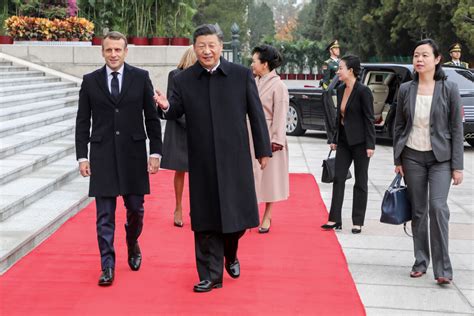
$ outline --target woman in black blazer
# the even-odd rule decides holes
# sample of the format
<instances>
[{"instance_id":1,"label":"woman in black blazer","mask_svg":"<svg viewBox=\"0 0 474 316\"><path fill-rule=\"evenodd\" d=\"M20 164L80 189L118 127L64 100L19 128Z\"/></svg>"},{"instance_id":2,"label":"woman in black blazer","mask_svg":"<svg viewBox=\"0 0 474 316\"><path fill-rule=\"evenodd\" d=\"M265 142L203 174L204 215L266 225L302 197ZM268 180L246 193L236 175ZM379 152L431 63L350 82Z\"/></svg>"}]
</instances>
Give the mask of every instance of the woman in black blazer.
<instances>
[{"instance_id":1,"label":"woman in black blazer","mask_svg":"<svg viewBox=\"0 0 474 316\"><path fill-rule=\"evenodd\" d=\"M331 205L328 222L320 227L324 229L342 229L342 219L341 214L344 195L346 177L350 166L354 160L355 183L353 193L352 219L353 223L352 234L360 233L364 222L367 203L368 187L368 169L370 157L374 155L375 143L375 133L373 107L373 97L369 88L358 81L358 76L361 70L360 59L353 55L347 55L341 58L338 71L339 79L344 82L337 90L337 119L336 123L337 129L330 146L333 151L337 149L335 173Z\"/></svg>"}]
</instances>

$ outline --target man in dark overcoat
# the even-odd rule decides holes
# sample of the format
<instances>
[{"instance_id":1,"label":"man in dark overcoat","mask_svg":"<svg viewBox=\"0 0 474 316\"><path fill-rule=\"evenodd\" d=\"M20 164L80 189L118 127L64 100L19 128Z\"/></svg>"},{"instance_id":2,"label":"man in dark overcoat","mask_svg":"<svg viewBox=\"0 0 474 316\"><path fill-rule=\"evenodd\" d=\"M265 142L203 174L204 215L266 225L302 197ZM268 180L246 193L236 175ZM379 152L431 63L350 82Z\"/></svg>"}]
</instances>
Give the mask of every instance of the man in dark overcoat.
<instances>
[{"instance_id":1,"label":"man in dark overcoat","mask_svg":"<svg viewBox=\"0 0 474 316\"><path fill-rule=\"evenodd\" d=\"M95 197L97 212L97 232L101 261L102 274L99 279L99 286L111 285L114 279L115 256L114 243L116 197L122 195L127 210L126 239L128 250L128 264L134 272L140 268L142 258L138 240L143 226L144 204L144 195L150 193L150 189L148 173L156 173L159 168L162 144L161 137L161 128L155 103L153 99L153 88L147 72L124 63L128 51L126 36L117 32L111 32L103 39L102 52L106 65L98 70L84 76L80 92L76 124L76 152L81 175L85 177L90 176L89 196ZM151 156L147 158L146 141L148 136ZM88 146L90 142L90 158L88 154Z\"/></svg>"},{"instance_id":2,"label":"man in dark overcoat","mask_svg":"<svg viewBox=\"0 0 474 316\"><path fill-rule=\"evenodd\" d=\"M195 236L196 261L200 282L194 286L194 292L207 292L213 289L222 287L223 270L224 266L231 277L236 278L240 276L240 265L237 255L238 242L247 228L258 227L259 221L258 210L252 170L252 158L258 159L263 169L271 154L270 141L263 111L254 79L251 71L244 67L227 61L221 57L223 42L222 31L215 25L204 25L197 28L194 34L194 49L199 62L175 76L175 84L169 102L164 94L156 90L155 100L168 119L178 118L185 113L187 122L191 216L191 223ZM248 132L246 121L247 115L250 121L256 157L251 157L250 153Z\"/></svg>"}]
</instances>

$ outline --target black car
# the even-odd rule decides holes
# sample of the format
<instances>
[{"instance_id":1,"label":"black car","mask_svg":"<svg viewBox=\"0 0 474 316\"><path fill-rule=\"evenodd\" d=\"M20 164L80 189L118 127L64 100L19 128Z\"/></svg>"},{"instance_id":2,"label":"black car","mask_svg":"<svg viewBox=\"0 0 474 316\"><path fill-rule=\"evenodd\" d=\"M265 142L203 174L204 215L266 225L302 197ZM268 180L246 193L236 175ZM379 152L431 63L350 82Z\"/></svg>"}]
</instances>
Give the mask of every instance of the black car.
<instances>
[{"instance_id":1,"label":"black car","mask_svg":"<svg viewBox=\"0 0 474 316\"><path fill-rule=\"evenodd\" d=\"M327 131L328 138L331 138L334 128L336 112L336 89L340 83L337 76L332 81L327 90L310 86L294 89L289 89L290 99L290 105L287 117L287 135L298 136L303 135L307 129ZM374 109L377 137L392 139L392 134L397 101L398 89L401 83L412 80L413 76L413 65L393 64L363 64L360 78L362 83L370 88L374 97ZM469 70L453 66L442 66L448 79L457 83L461 95L463 110L464 134L466 141L474 147L474 74Z\"/></svg>"}]
</instances>

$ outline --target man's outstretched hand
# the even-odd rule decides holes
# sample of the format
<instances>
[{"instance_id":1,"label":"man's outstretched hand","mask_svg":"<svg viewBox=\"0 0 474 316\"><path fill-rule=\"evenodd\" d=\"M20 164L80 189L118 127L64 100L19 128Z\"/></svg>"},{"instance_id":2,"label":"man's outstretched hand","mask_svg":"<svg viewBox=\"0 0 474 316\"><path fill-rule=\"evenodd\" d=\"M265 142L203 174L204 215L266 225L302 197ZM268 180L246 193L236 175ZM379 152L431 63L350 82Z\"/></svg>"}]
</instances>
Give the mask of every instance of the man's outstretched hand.
<instances>
[{"instance_id":1,"label":"man's outstretched hand","mask_svg":"<svg viewBox=\"0 0 474 316\"><path fill-rule=\"evenodd\" d=\"M155 89L155 93L154 98L156 105L160 107L163 110L167 110L169 107L169 103L165 94L160 91L161 90Z\"/></svg>"}]
</instances>

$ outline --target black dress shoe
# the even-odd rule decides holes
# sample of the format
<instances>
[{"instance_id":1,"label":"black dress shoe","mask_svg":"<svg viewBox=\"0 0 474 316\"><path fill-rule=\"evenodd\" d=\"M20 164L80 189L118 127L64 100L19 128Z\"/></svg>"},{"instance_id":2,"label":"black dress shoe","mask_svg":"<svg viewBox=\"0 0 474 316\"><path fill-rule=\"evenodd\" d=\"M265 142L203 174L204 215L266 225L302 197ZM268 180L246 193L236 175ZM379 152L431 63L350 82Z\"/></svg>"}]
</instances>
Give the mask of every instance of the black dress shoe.
<instances>
[{"instance_id":1,"label":"black dress shoe","mask_svg":"<svg viewBox=\"0 0 474 316\"><path fill-rule=\"evenodd\" d=\"M204 281L200 281L198 284L194 285L193 291L196 292L208 292L215 288L222 288L222 281L216 281L202 280Z\"/></svg>"},{"instance_id":2,"label":"black dress shoe","mask_svg":"<svg viewBox=\"0 0 474 316\"><path fill-rule=\"evenodd\" d=\"M134 271L138 271L141 265L142 257L141 253L140 248L137 241L133 247L128 247L128 263L130 268Z\"/></svg>"},{"instance_id":3,"label":"black dress shoe","mask_svg":"<svg viewBox=\"0 0 474 316\"><path fill-rule=\"evenodd\" d=\"M356 227L352 228L351 232L354 234L360 234L362 230L360 226L360 228L354 228Z\"/></svg>"},{"instance_id":4,"label":"black dress shoe","mask_svg":"<svg viewBox=\"0 0 474 316\"><path fill-rule=\"evenodd\" d=\"M238 259L236 258L234 262L231 263L226 260L225 264L225 268L228 274L234 279L239 277L240 275L240 264Z\"/></svg>"},{"instance_id":5,"label":"black dress shoe","mask_svg":"<svg viewBox=\"0 0 474 316\"><path fill-rule=\"evenodd\" d=\"M112 268L105 268L102 272L102 273L99 279L98 284L100 286L111 286L114 280L114 269Z\"/></svg>"},{"instance_id":6,"label":"black dress shoe","mask_svg":"<svg viewBox=\"0 0 474 316\"><path fill-rule=\"evenodd\" d=\"M326 230L334 229L335 230L341 230L342 228L342 223L336 223L332 224L325 224L320 227Z\"/></svg>"}]
</instances>

